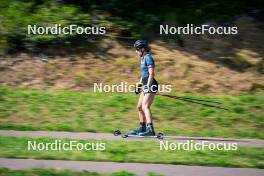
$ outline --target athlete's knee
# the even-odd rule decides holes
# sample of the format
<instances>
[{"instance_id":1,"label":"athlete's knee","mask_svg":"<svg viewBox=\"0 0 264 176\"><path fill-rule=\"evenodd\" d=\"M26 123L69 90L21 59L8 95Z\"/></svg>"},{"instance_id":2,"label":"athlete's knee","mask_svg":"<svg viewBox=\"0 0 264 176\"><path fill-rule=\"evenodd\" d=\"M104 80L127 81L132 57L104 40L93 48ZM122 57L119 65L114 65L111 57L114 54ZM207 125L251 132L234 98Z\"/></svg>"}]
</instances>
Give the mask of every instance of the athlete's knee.
<instances>
[{"instance_id":1,"label":"athlete's knee","mask_svg":"<svg viewBox=\"0 0 264 176\"><path fill-rule=\"evenodd\" d=\"M138 111L143 111L143 109L142 105L138 105L137 107Z\"/></svg>"}]
</instances>

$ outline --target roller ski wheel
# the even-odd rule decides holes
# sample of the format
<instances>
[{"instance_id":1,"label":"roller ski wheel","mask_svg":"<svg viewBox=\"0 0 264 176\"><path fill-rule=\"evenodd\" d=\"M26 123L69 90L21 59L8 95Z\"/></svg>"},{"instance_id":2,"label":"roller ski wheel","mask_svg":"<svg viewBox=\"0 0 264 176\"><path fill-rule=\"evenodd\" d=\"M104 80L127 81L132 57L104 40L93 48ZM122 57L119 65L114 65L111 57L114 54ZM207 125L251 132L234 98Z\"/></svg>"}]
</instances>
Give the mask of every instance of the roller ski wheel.
<instances>
[{"instance_id":1,"label":"roller ski wheel","mask_svg":"<svg viewBox=\"0 0 264 176\"><path fill-rule=\"evenodd\" d=\"M121 131L119 130L115 130L114 132L114 136L118 136L121 135Z\"/></svg>"},{"instance_id":2,"label":"roller ski wheel","mask_svg":"<svg viewBox=\"0 0 264 176\"><path fill-rule=\"evenodd\" d=\"M164 134L162 133L158 133L156 137L161 140L165 139L164 138Z\"/></svg>"},{"instance_id":3,"label":"roller ski wheel","mask_svg":"<svg viewBox=\"0 0 264 176\"><path fill-rule=\"evenodd\" d=\"M127 134L123 134L122 136L121 134L122 138L126 138L130 136Z\"/></svg>"}]
</instances>

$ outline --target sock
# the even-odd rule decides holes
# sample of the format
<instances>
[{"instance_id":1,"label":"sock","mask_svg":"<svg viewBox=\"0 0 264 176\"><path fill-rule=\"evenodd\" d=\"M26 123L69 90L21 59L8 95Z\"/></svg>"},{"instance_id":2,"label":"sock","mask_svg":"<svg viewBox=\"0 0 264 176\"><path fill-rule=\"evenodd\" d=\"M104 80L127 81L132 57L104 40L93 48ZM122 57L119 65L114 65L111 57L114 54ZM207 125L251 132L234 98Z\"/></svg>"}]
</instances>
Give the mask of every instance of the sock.
<instances>
[{"instance_id":1,"label":"sock","mask_svg":"<svg viewBox=\"0 0 264 176\"><path fill-rule=\"evenodd\" d=\"M151 128L152 131L154 131L153 123L148 123L147 126Z\"/></svg>"},{"instance_id":2,"label":"sock","mask_svg":"<svg viewBox=\"0 0 264 176\"><path fill-rule=\"evenodd\" d=\"M140 122L140 126L144 128L146 127L146 123L144 122Z\"/></svg>"},{"instance_id":3,"label":"sock","mask_svg":"<svg viewBox=\"0 0 264 176\"><path fill-rule=\"evenodd\" d=\"M146 123L144 122L140 122L140 125L143 130L146 130Z\"/></svg>"}]
</instances>

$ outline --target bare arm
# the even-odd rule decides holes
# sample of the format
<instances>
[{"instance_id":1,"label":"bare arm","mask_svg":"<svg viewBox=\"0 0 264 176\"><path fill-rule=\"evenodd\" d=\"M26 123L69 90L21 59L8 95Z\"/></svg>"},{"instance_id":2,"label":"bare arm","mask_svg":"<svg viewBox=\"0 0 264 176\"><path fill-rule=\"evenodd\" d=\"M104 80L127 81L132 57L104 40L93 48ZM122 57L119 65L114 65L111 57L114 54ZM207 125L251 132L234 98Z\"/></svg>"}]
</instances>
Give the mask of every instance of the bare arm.
<instances>
[{"instance_id":1,"label":"bare arm","mask_svg":"<svg viewBox=\"0 0 264 176\"><path fill-rule=\"evenodd\" d=\"M149 74L148 81L147 85L150 86L151 86L154 78L154 70L155 72L154 67L149 67L148 70Z\"/></svg>"}]
</instances>

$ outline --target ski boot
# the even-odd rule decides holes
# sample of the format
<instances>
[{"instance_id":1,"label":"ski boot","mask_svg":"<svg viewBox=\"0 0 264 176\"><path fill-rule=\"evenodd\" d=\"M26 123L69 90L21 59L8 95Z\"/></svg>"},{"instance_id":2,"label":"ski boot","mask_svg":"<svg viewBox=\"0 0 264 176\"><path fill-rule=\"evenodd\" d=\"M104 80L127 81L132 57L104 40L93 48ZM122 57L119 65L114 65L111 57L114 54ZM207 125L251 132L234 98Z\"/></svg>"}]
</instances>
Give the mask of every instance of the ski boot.
<instances>
[{"instance_id":1,"label":"ski boot","mask_svg":"<svg viewBox=\"0 0 264 176\"><path fill-rule=\"evenodd\" d=\"M147 125L147 128L145 132L138 133L139 136L155 136L155 132L153 126L154 125Z\"/></svg>"},{"instance_id":2,"label":"ski boot","mask_svg":"<svg viewBox=\"0 0 264 176\"><path fill-rule=\"evenodd\" d=\"M146 132L146 126L142 125L138 128L138 129L130 131L125 134L130 135L139 135L137 134L142 133Z\"/></svg>"}]
</instances>

